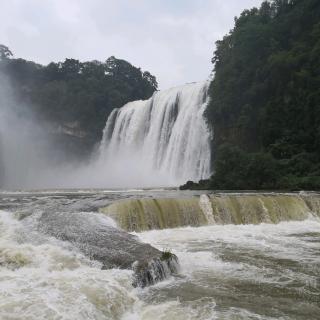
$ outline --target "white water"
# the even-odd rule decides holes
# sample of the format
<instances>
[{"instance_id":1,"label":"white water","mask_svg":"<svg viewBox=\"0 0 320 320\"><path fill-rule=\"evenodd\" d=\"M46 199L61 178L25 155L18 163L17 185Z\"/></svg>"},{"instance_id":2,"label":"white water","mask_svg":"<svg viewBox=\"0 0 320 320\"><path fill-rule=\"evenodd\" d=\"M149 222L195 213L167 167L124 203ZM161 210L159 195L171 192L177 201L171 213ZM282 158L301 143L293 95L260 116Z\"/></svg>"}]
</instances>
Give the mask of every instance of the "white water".
<instances>
[{"instance_id":1,"label":"white water","mask_svg":"<svg viewBox=\"0 0 320 320\"><path fill-rule=\"evenodd\" d=\"M270 320L317 320L319 314L320 280L320 222L317 218L296 222L283 222L277 225L272 224L248 225L217 225L198 228L185 228L151 231L137 234L141 240L161 249L169 249L178 256L181 267L179 276L145 289L134 289L131 284L132 280L132 272L128 270L101 270L99 263L87 259L71 243L60 241L38 232L34 222L38 211L56 211L65 210L65 214L79 212L84 216L88 214L98 218L99 214L81 212L86 204L110 199L108 194L64 195L62 194L9 195L1 199L0 204L10 207L10 202L19 206L11 212L0 211L0 320L36 320L40 319L57 320L158 320L170 319L175 320L237 320L257 319ZM19 221L19 217L30 210L33 214Z\"/></svg>"},{"instance_id":2,"label":"white water","mask_svg":"<svg viewBox=\"0 0 320 320\"><path fill-rule=\"evenodd\" d=\"M131 278L131 271L101 270L98 263L93 263L79 253L67 247L66 243L40 235L33 229L22 223L11 213L0 211L0 320L15 319L31 320L42 319L68 319L72 320L107 319L117 319L137 300L132 293Z\"/></svg>"},{"instance_id":3,"label":"white water","mask_svg":"<svg viewBox=\"0 0 320 320\"><path fill-rule=\"evenodd\" d=\"M116 168L119 163L123 172L119 174L124 184L144 186L169 185L177 185L190 180L196 181L209 177L211 172L210 167L210 142L211 136L203 116L208 101L207 96L208 82L190 84L155 93L149 100L131 102L120 109L114 110L108 118L100 148L100 162L104 163L106 170Z\"/></svg>"},{"instance_id":4,"label":"white water","mask_svg":"<svg viewBox=\"0 0 320 320\"><path fill-rule=\"evenodd\" d=\"M181 278L165 284L149 288L145 296L151 296L150 301L159 301L168 300L161 307L155 306L148 306L138 312L138 317L129 319L144 319L142 315L149 309L161 314L160 319L217 319L229 320L250 319L261 320L318 319L320 308L318 303L320 298L320 257L319 252L320 220L316 218L299 222L283 222L279 224L210 226L198 228L186 228L158 230L137 234L143 242L147 242L158 248L167 248L178 256L181 267Z\"/></svg>"}]
</instances>

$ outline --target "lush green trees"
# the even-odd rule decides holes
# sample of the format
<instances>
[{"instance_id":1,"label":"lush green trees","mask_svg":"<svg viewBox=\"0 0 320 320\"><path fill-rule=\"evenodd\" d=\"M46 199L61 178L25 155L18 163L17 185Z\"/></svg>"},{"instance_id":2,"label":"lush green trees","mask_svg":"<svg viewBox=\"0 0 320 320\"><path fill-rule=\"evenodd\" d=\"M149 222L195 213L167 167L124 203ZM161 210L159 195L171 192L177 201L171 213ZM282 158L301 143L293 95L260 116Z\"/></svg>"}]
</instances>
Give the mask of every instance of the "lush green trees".
<instances>
[{"instance_id":1,"label":"lush green trees","mask_svg":"<svg viewBox=\"0 0 320 320\"><path fill-rule=\"evenodd\" d=\"M213 164L215 175L206 183L202 182L202 186L221 189L320 189L320 0L274 0L263 2L260 9L245 10L235 21L235 27L217 45L213 58L214 68L214 77L209 92L211 100L206 113L208 121L214 128L215 137L213 151Z\"/></svg>"},{"instance_id":2,"label":"lush green trees","mask_svg":"<svg viewBox=\"0 0 320 320\"><path fill-rule=\"evenodd\" d=\"M90 154L92 146L100 140L107 117L114 108L118 108L130 101L149 98L157 88L157 79L148 72L143 72L126 61L112 57L108 58L105 62L93 61L81 62L74 59L67 59L63 62L53 63L44 66L22 59L11 59L12 54L6 46L0 45L0 72L9 78L17 99L21 101L21 106L28 106L39 118L59 126L66 126L70 129L77 131L82 140L80 147L88 148L86 154Z\"/></svg>"}]
</instances>

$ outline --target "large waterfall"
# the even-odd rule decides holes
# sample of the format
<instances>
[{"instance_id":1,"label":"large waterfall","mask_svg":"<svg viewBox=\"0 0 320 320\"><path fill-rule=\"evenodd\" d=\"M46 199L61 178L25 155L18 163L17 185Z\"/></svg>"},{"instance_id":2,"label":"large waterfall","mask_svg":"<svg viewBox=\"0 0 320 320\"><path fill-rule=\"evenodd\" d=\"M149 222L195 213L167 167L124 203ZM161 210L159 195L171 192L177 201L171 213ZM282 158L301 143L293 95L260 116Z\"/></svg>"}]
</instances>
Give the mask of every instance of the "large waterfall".
<instances>
[{"instance_id":1,"label":"large waterfall","mask_svg":"<svg viewBox=\"0 0 320 320\"><path fill-rule=\"evenodd\" d=\"M210 176L210 143L211 135L203 116L208 100L207 96L208 82L202 83L193 83L163 91L156 92L149 100L131 102L119 109L115 109L110 115L107 121L100 148L100 159L108 168L122 163L123 175L128 175L128 180L131 185L142 186L176 185L191 180L197 181Z\"/></svg>"},{"instance_id":2,"label":"large waterfall","mask_svg":"<svg viewBox=\"0 0 320 320\"><path fill-rule=\"evenodd\" d=\"M15 111L15 100L7 95L1 86L0 97L0 185L4 188L82 188L89 187L112 188L125 188L171 186L176 186L190 180L197 181L210 176L210 145L211 135L203 116L208 100L207 93L209 82L189 84L167 90L155 92L149 100L131 102L120 108L113 111L107 120L99 150L98 156L92 157L92 161L83 164L60 162L58 153L51 136L45 126L40 126L38 121L34 120L32 116L23 117Z\"/></svg>"}]
</instances>

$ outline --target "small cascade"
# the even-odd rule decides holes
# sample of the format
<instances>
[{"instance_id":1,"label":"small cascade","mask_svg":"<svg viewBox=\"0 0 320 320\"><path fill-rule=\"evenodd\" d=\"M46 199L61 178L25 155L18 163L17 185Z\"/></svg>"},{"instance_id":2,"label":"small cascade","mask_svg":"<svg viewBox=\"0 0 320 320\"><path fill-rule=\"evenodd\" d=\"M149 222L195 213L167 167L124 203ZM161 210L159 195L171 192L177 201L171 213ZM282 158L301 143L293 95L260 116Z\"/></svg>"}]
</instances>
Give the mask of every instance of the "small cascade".
<instances>
[{"instance_id":1,"label":"small cascade","mask_svg":"<svg viewBox=\"0 0 320 320\"><path fill-rule=\"evenodd\" d=\"M282 221L298 221L307 219L310 215L319 218L320 216L320 194L215 194L213 195L201 195L200 197L157 199L132 199L116 202L104 208L101 208L100 211L113 218L122 229L129 231L134 231L138 232L148 230L157 229L174 228L188 226L198 226L218 224L243 224L278 223Z\"/></svg>"},{"instance_id":2,"label":"small cascade","mask_svg":"<svg viewBox=\"0 0 320 320\"><path fill-rule=\"evenodd\" d=\"M114 219L122 229L129 231L136 231L138 232L147 230L173 228L184 226L197 226L206 225L208 220L200 205L198 198L170 198L166 199L132 199L115 202L107 207L103 208L99 210Z\"/></svg>"},{"instance_id":3,"label":"small cascade","mask_svg":"<svg viewBox=\"0 0 320 320\"><path fill-rule=\"evenodd\" d=\"M303 193L302 192L301 197L304 201L308 207L310 211L316 214L320 217L320 196L316 196L318 195L314 193Z\"/></svg>"},{"instance_id":4,"label":"small cascade","mask_svg":"<svg viewBox=\"0 0 320 320\"><path fill-rule=\"evenodd\" d=\"M200 196L199 204L202 211L205 214L208 224L214 224L215 222L213 211L213 210L209 196L204 194Z\"/></svg>"},{"instance_id":5,"label":"small cascade","mask_svg":"<svg viewBox=\"0 0 320 320\"><path fill-rule=\"evenodd\" d=\"M162 91L156 92L149 100L130 102L123 107L112 112L107 120L100 148L100 155L99 162L107 170L115 170L117 164L122 166L122 175L128 176L127 181L121 176L121 181L125 180L122 184L144 186L177 185L189 180L197 181L209 177L211 173L210 162L211 153L210 148L211 133L207 126L203 116L208 100L207 93L209 82L194 83Z\"/></svg>"},{"instance_id":6,"label":"small cascade","mask_svg":"<svg viewBox=\"0 0 320 320\"><path fill-rule=\"evenodd\" d=\"M298 195L285 195L281 194L275 195L262 195L258 194L246 195L230 195L226 194L221 196L210 196L211 204L212 205L214 218L217 224L248 224L271 223L278 223L282 221L296 221L308 218L310 211L305 201Z\"/></svg>"},{"instance_id":7,"label":"small cascade","mask_svg":"<svg viewBox=\"0 0 320 320\"><path fill-rule=\"evenodd\" d=\"M168 278L174 274L178 274L179 267L178 258L173 254L163 253L160 258L156 258L150 261L136 261L133 265L134 274L133 287L140 287L144 288L144 287L153 285Z\"/></svg>"}]
</instances>

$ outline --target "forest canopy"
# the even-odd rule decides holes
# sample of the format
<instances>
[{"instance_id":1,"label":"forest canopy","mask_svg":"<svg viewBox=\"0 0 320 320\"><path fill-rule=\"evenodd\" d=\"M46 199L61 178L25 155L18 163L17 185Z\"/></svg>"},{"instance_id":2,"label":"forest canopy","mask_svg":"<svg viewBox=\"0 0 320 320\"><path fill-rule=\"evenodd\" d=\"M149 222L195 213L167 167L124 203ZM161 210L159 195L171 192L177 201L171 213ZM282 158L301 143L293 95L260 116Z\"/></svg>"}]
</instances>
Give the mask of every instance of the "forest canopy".
<instances>
[{"instance_id":1,"label":"forest canopy","mask_svg":"<svg viewBox=\"0 0 320 320\"><path fill-rule=\"evenodd\" d=\"M239 17L235 19L235 26L222 40L217 42L212 61L214 65L214 78L211 84L209 93L211 101L207 109L206 115L209 125L214 128L213 154L213 165L214 175L210 181L202 181L198 188L235 189L320 189L320 0L274 0L262 2L261 7L243 11Z\"/></svg>"},{"instance_id":2,"label":"forest canopy","mask_svg":"<svg viewBox=\"0 0 320 320\"><path fill-rule=\"evenodd\" d=\"M100 140L108 116L114 108L118 108L130 101L149 98L157 88L156 78L147 71L142 71L128 62L111 56L105 62L95 61L81 62L75 59L66 59L62 62L52 62L45 66L37 63L19 58L14 58L9 48L4 45L0 45L0 73L7 77L18 101L23 107L27 106L41 120L81 132L84 138L79 147L86 147L88 156L92 150L93 145Z\"/></svg>"}]
</instances>

